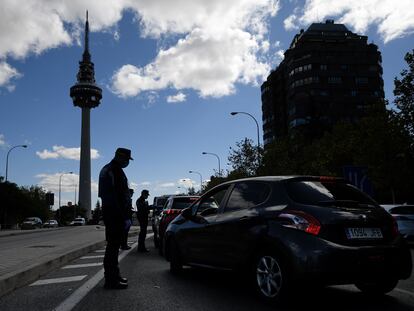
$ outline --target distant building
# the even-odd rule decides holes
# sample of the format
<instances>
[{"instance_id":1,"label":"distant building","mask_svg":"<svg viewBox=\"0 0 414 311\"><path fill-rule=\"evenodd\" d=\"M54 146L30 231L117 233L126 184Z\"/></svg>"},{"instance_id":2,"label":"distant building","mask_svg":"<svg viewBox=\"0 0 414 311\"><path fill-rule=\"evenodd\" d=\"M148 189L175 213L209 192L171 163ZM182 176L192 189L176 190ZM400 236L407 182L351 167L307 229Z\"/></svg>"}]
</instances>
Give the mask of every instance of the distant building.
<instances>
[{"instance_id":1,"label":"distant building","mask_svg":"<svg viewBox=\"0 0 414 311\"><path fill-rule=\"evenodd\" d=\"M264 141L265 146L279 138L284 137L295 130L302 130L311 139L319 136L325 131L330 129L339 120L354 122L366 114L367 110L376 103L380 103L385 108L382 72L382 61L381 54L376 45L367 43L367 37L353 33L342 24L335 24L333 20L327 20L326 23L314 23L306 31L302 30L294 38L289 48L285 53L285 58L275 70L271 72L267 79L261 86L262 110Z\"/></svg>"}]
</instances>

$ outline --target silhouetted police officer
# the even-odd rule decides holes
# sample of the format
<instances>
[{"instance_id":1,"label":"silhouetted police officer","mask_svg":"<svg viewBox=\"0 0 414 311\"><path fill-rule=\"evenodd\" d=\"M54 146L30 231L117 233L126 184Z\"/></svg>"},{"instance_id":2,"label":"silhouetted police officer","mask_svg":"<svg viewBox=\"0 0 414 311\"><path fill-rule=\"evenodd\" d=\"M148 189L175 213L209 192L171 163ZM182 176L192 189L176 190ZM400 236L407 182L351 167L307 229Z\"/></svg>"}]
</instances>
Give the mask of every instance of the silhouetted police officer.
<instances>
[{"instance_id":1,"label":"silhouetted police officer","mask_svg":"<svg viewBox=\"0 0 414 311\"><path fill-rule=\"evenodd\" d=\"M130 226L130 221L128 218L128 210L130 206L129 198L130 196L127 178L122 169L127 167L131 159L131 150L124 148L118 148L112 161L103 167L99 176L99 196L102 201L102 208L107 244L104 259L105 281L105 288L112 289L123 289L128 287L127 279L121 277L118 264L118 255L126 227Z\"/></svg>"},{"instance_id":2,"label":"silhouetted police officer","mask_svg":"<svg viewBox=\"0 0 414 311\"><path fill-rule=\"evenodd\" d=\"M137 199L136 203L137 209L137 217L140 227L140 231L138 241L138 252L146 252L150 251L145 247L145 242L147 231L148 221L148 217L149 211L150 209L147 201L146 201L149 195L149 191L145 189L141 191L141 196Z\"/></svg>"}]
</instances>

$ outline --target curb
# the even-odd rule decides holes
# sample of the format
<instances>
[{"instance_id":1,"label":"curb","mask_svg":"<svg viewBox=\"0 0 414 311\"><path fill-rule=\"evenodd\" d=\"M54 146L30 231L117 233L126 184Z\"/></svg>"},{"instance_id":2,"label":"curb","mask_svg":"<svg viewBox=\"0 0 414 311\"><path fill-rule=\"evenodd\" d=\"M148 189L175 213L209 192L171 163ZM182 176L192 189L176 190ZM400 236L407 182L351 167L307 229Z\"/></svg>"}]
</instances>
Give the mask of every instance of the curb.
<instances>
[{"instance_id":1,"label":"curb","mask_svg":"<svg viewBox=\"0 0 414 311\"><path fill-rule=\"evenodd\" d=\"M16 289L24 286L36 280L40 277L55 269L56 269L77 258L97 249L104 247L106 244L106 239L101 241L92 243L70 251L60 256L42 263L36 263L31 266L26 267L18 271L11 272L5 275L0 278L0 298L6 294L11 292ZM135 229L130 231L128 235L129 237L138 235L139 230Z\"/></svg>"},{"instance_id":2,"label":"curb","mask_svg":"<svg viewBox=\"0 0 414 311\"><path fill-rule=\"evenodd\" d=\"M43 275L55 269L64 265L70 261L76 258L86 254L103 246L106 244L106 241L100 241L75 250L69 252L51 260L47 261L43 263L33 265L20 271L10 273L5 275L4 278L0 279L0 297L18 288L26 285L34 281Z\"/></svg>"}]
</instances>

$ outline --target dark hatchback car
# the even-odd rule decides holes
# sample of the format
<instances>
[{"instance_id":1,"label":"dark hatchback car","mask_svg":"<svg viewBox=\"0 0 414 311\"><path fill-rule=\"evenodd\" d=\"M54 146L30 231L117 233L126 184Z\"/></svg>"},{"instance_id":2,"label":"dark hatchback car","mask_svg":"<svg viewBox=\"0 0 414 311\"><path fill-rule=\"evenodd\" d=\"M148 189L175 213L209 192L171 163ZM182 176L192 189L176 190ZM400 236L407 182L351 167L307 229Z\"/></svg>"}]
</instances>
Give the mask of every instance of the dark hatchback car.
<instances>
[{"instance_id":1,"label":"dark hatchback car","mask_svg":"<svg viewBox=\"0 0 414 311\"><path fill-rule=\"evenodd\" d=\"M299 176L295 177L279 177L273 176L237 180L225 183L214 188L205 194L192 206L181 213L168 227L165 236L165 254L170 263L171 272L179 272L183 265L190 265L235 270L245 275L260 296L268 300L276 301L282 298L299 284L311 284L315 286L354 284L362 291L371 294L384 294L394 289L399 280L409 278L412 270L411 254L405 241L399 233L394 219L371 198L343 180L330 177Z\"/></svg>"},{"instance_id":2,"label":"dark hatchback car","mask_svg":"<svg viewBox=\"0 0 414 311\"><path fill-rule=\"evenodd\" d=\"M186 208L190 206L199 199L199 196L181 195L174 195L169 197L165 203L164 207L158 218L156 220L155 226L153 227L154 233L154 245L159 247L160 254L163 254L163 240L165 231L170 222L175 218Z\"/></svg>"}]
</instances>

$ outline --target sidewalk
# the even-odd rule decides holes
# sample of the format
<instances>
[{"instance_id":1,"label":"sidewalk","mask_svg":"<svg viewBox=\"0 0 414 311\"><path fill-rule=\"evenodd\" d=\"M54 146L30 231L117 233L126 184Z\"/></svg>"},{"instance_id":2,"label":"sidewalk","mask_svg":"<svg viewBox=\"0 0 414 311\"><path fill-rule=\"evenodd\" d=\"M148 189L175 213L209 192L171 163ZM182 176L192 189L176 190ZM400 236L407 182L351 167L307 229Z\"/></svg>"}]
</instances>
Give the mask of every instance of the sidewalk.
<instances>
[{"instance_id":1,"label":"sidewalk","mask_svg":"<svg viewBox=\"0 0 414 311\"><path fill-rule=\"evenodd\" d=\"M49 229L25 230L6 230L0 231L0 297L7 293L32 282L48 272L59 267L64 265L74 259L97 249L102 248L106 245L105 236L105 226L92 226L74 227L69 227ZM129 236L137 236L139 229L138 225L130 228Z\"/></svg>"}]
</instances>

